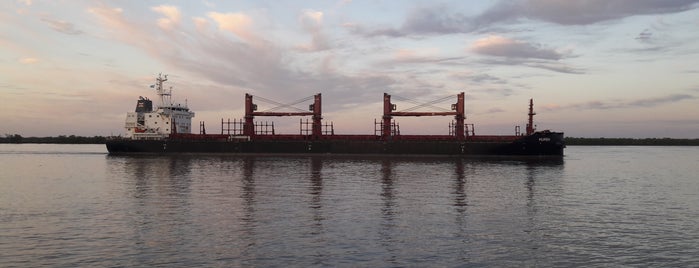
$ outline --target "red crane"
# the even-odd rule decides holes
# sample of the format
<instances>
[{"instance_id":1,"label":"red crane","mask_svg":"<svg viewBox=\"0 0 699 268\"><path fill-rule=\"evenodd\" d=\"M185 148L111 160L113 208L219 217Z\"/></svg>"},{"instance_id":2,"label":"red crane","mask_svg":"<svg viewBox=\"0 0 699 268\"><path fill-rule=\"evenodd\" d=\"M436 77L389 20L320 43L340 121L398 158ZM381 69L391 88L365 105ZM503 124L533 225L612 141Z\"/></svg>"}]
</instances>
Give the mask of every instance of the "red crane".
<instances>
[{"instance_id":1,"label":"red crane","mask_svg":"<svg viewBox=\"0 0 699 268\"><path fill-rule=\"evenodd\" d=\"M465 137L465 124L464 126L465 115L464 92L462 92L457 95L457 103L453 104L452 103L451 112L396 112L396 106L391 103L391 95L384 93L384 109L382 120L383 120L382 129L382 137L388 140L391 136L391 121L393 116L411 116L415 117L426 116L447 116L454 115L456 123L455 128L456 138L462 141ZM430 105L428 104L423 104L415 107L420 107Z\"/></svg>"}]
</instances>

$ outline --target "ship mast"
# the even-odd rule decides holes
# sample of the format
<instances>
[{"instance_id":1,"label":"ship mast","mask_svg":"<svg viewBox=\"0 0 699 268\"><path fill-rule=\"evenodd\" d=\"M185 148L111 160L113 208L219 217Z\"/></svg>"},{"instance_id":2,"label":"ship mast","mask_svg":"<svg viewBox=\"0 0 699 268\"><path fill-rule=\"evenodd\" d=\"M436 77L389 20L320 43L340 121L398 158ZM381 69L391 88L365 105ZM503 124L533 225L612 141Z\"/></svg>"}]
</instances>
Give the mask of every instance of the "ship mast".
<instances>
[{"instance_id":1,"label":"ship mast","mask_svg":"<svg viewBox=\"0 0 699 268\"><path fill-rule=\"evenodd\" d=\"M163 83L168 80L167 79L167 75L165 75L159 74L159 75L156 79L156 83L155 85L157 93L157 94L160 98L160 100L159 107L163 107L170 106L171 96L171 90L167 90L167 92L163 87Z\"/></svg>"},{"instance_id":2,"label":"ship mast","mask_svg":"<svg viewBox=\"0 0 699 268\"><path fill-rule=\"evenodd\" d=\"M528 118L528 123L526 127L526 134L527 136L533 134L536 129L535 128L533 122L533 116L537 114L533 111L533 99L530 99L529 109Z\"/></svg>"}]
</instances>

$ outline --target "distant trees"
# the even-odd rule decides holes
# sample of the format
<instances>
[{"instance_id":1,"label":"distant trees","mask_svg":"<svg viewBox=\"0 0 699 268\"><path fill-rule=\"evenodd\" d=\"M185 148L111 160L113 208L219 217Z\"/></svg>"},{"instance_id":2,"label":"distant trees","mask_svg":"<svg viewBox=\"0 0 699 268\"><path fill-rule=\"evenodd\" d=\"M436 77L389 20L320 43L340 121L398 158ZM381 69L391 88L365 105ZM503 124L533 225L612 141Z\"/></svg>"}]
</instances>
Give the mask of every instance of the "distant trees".
<instances>
[{"instance_id":1,"label":"distant trees","mask_svg":"<svg viewBox=\"0 0 699 268\"><path fill-rule=\"evenodd\" d=\"M567 145L606 145L623 146L627 145L632 146L699 146L699 139L683 139L661 138L645 138L641 139L627 138L586 138L566 137L565 141Z\"/></svg>"},{"instance_id":2,"label":"distant trees","mask_svg":"<svg viewBox=\"0 0 699 268\"><path fill-rule=\"evenodd\" d=\"M2 143L22 143L23 139L23 138L21 135L17 134L6 134L6 137L3 139L7 141Z\"/></svg>"},{"instance_id":3,"label":"distant trees","mask_svg":"<svg viewBox=\"0 0 699 268\"><path fill-rule=\"evenodd\" d=\"M87 137L71 135L70 136L60 135L56 137L23 137L18 134L6 134L4 138L0 137L0 143L41 143L64 144L104 144L106 141L106 137L100 136Z\"/></svg>"}]
</instances>

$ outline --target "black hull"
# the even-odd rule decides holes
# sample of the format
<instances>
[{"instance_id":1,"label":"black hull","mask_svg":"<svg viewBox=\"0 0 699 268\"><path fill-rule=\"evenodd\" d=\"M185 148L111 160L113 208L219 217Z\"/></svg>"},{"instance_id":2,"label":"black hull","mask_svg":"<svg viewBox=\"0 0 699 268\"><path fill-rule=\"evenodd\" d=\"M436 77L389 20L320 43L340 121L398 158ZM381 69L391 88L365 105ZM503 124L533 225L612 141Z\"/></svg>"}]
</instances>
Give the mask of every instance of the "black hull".
<instances>
[{"instance_id":1,"label":"black hull","mask_svg":"<svg viewBox=\"0 0 699 268\"><path fill-rule=\"evenodd\" d=\"M333 139L311 140L284 139L276 140L243 140L239 139L223 140L172 139L156 140L139 140L117 139L107 141L106 145L109 153L220 153L249 154L338 154L415 155L459 156L480 155L550 156L562 156L565 145L563 139L563 133L551 132L539 132L512 141L432 140L394 140L390 141L378 140Z\"/></svg>"}]
</instances>

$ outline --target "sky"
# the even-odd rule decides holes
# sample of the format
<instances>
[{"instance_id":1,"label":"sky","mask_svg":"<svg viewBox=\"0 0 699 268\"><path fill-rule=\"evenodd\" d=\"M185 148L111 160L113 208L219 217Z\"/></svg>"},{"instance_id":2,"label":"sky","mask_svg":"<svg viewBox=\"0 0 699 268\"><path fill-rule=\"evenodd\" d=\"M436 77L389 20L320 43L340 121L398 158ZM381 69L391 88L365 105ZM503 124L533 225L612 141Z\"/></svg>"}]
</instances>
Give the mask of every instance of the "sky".
<instances>
[{"instance_id":1,"label":"sky","mask_svg":"<svg viewBox=\"0 0 699 268\"><path fill-rule=\"evenodd\" d=\"M9 0L0 2L0 135L45 136L70 135L122 135L126 113L134 110L139 95L157 100L156 92L150 87L159 73L170 75L166 86L173 88L173 97L196 113L193 123L206 122L207 133L219 132L221 119L242 119L245 92L262 98L254 99L260 111L278 109L263 98L287 104L321 92L323 100L323 121L333 124L336 134L374 134L374 119L381 119L383 93L391 94L398 111L414 108L418 104L448 98L415 111L447 111L459 92L466 92L466 122L474 125L476 134L513 134L516 125L524 127L530 97L534 99L537 128L561 131L572 137L699 138L699 0L637 0L381 1L336 0L324 1L217 1L211 0L153 1ZM447 134L451 117L396 117L403 134ZM274 121L280 133L298 133L299 118L259 118L255 121ZM293 107L307 109L305 101Z\"/></svg>"}]
</instances>

